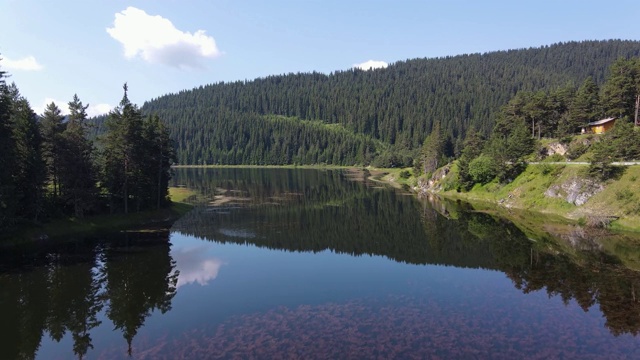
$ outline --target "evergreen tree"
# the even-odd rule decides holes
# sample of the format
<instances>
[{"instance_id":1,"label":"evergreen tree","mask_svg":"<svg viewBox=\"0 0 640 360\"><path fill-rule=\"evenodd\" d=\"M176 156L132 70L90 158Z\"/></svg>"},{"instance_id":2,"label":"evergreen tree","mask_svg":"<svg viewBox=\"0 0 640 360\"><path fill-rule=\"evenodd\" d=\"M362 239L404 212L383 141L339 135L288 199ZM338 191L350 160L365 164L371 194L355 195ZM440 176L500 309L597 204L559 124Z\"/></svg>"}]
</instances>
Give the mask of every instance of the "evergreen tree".
<instances>
[{"instance_id":1,"label":"evergreen tree","mask_svg":"<svg viewBox=\"0 0 640 360\"><path fill-rule=\"evenodd\" d=\"M640 61L637 59L627 59L620 58L611 65L610 70L609 77L602 90L602 107L605 109L606 115L621 118L626 116L631 118L635 113L635 109L636 99L639 93L638 84L640 80Z\"/></svg>"},{"instance_id":2,"label":"evergreen tree","mask_svg":"<svg viewBox=\"0 0 640 360\"><path fill-rule=\"evenodd\" d=\"M0 233L8 228L15 219L15 214L16 200L14 194L15 184L13 180L13 176L15 169L15 145L12 132L11 120L11 100L8 87L5 81L6 73L0 70L0 170L0 202Z\"/></svg>"},{"instance_id":3,"label":"evergreen tree","mask_svg":"<svg viewBox=\"0 0 640 360\"><path fill-rule=\"evenodd\" d=\"M78 96L74 95L73 100L68 104L70 112L66 129L63 134L63 153L61 157L61 187L65 202L72 206L74 215L79 218L84 217L85 212L93 208L97 199L97 173L93 160L94 146L87 138L86 110L88 106L83 105Z\"/></svg>"},{"instance_id":4,"label":"evergreen tree","mask_svg":"<svg viewBox=\"0 0 640 360\"><path fill-rule=\"evenodd\" d=\"M547 127L543 134L554 137L574 134L579 131L579 124L577 127L569 124L569 110L574 102L575 94L575 87L571 85L567 85L549 93L547 100L547 105L549 117L546 123Z\"/></svg>"},{"instance_id":5,"label":"evergreen tree","mask_svg":"<svg viewBox=\"0 0 640 360\"><path fill-rule=\"evenodd\" d=\"M141 152L142 142L142 116L138 108L130 102L127 95L128 88L125 82L123 97L118 107L111 111L106 124L107 132L102 140L104 147L104 166L103 173L104 185L109 195L111 211L113 212L117 203L121 203L125 214L129 212L129 198L135 195L132 191L142 164Z\"/></svg>"},{"instance_id":6,"label":"evergreen tree","mask_svg":"<svg viewBox=\"0 0 640 360\"><path fill-rule=\"evenodd\" d=\"M524 104L523 109L524 115L526 120L531 123L531 136L535 137L536 133L539 140L542 136L543 129L547 131L550 126L548 122L550 117L550 113L548 105L548 99L547 94L543 91L539 91L529 95L528 101Z\"/></svg>"},{"instance_id":7,"label":"evergreen tree","mask_svg":"<svg viewBox=\"0 0 640 360\"><path fill-rule=\"evenodd\" d=\"M480 155L483 149L485 140L480 133L473 129L468 132L461 155L458 161L459 178L460 184L462 190L468 190L474 185L475 181L469 172L469 164Z\"/></svg>"},{"instance_id":8,"label":"evergreen tree","mask_svg":"<svg viewBox=\"0 0 640 360\"><path fill-rule=\"evenodd\" d=\"M27 100L21 96L15 84L10 84L9 93L12 98L11 121L13 129L13 136L15 143L15 160L17 165L13 174L13 182L15 186L15 195L18 205L17 214L26 219L37 220L43 208L44 186L46 179L46 166L41 155L42 140L36 114L32 110Z\"/></svg>"},{"instance_id":9,"label":"evergreen tree","mask_svg":"<svg viewBox=\"0 0 640 360\"><path fill-rule=\"evenodd\" d=\"M526 165L524 158L534 151L535 142L524 123L520 122L511 123L508 128L495 126L499 131L494 131L484 152L493 159L497 169L497 175L501 181L508 181L514 178L525 169Z\"/></svg>"},{"instance_id":10,"label":"evergreen tree","mask_svg":"<svg viewBox=\"0 0 640 360\"><path fill-rule=\"evenodd\" d=\"M421 151L422 167L422 171L427 174L436 170L446 162L445 155L445 139L440 128L440 124L436 123L429 136L425 140Z\"/></svg>"},{"instance_id":11,"label":"evergreen tree","mask_svg":"<svg viewBox=\"0 0 640 360\"><path fill-rule=\"evenodd\" d=\"M139 191L144 193L149 206L155 203L155 207L159 208L167 203L168 187L171 176L171 166L174 161L175 156L172 142L169 136L167 128L157 115L154 114L146 118L143 124L143 139L145 143L145 172L144 177L148 184L146 188Z\"/></svg>"},{"instance_id":12,"label":"evergreen tree","mask_svg":"<svg viewBox=\"0 0 640 360\"><path fill-rule=\"evenodd\" d=\"M592 77L588 77L578 89L574 100L569 109L569 122L566 129L575 131L590 122L598 120L602 117L602 112L600 108L599 88Z\"/></svg>"},{"instance_id":13,"label":"evergreen tree","mask_svg":"<svg viewBox=\"0 0 640 360\"><path fill-rule=\"evenodd\" d=\"M63 122L65 117L62 115L61 111L54 102L48 104L40 120L40 124L42 132L42 155L47 167L47 177L53 187L53 196L57 199L60 194L59 188L61 153L62 155L62 133L65 127Z\"/></svg>"}]
</instances>

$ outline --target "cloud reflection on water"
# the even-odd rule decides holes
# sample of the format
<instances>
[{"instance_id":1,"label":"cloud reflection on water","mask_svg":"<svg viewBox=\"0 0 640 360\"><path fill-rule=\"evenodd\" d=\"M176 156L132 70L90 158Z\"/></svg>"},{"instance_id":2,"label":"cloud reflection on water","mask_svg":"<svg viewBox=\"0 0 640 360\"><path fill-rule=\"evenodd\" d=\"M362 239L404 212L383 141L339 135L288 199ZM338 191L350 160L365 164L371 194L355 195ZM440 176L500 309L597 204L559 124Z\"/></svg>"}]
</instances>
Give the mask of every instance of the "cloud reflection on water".
<instances>
[{"instance_id":1,"label":"cloud reflection on water","mask_svg":"<svg viewBox=\"0 0 640 360\"><path fill-rule=\"evenodd\" d=\"M199 247L173 249L172 255L176 262L176 266L179 271L179 275L177 283L177 288L184 285L196 283L202 286L208 285L210 281L215 279L218 275L221 266L227 264L219 259L214 257L208 256L207 252L208 246L197 246Z\"/></svg>"}]
</instances>

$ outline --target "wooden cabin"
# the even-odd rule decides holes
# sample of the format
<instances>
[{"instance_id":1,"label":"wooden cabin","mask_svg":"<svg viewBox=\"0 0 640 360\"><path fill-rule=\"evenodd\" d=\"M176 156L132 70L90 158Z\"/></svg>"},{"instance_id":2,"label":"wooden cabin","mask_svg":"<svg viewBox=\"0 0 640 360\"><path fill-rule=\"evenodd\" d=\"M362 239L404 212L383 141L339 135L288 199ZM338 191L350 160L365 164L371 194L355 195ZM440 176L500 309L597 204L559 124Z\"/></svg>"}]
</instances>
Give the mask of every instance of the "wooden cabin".
<instances>
[{"instance_id":1,"label":"wooden cabin","mask_svg":"<svg viewBox=\"0 0 640 360\"><path fill-rule=\"evenodd\" d=\"M616 118L614 117L604 119L588 123L583 129L582 132L585 133L601 134L606 132L610 130L615 124Z\"/></svg>"}]
</instances>

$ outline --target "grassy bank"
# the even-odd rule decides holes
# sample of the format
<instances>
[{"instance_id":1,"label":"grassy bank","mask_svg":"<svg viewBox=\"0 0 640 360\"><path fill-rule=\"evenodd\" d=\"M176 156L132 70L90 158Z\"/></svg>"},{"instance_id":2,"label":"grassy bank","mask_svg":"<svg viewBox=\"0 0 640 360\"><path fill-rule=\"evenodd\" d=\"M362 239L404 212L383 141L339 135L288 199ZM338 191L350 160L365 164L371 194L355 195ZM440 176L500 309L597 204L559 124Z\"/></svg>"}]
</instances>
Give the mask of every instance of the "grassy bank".
<instances>
[{"instance_id":1,"label":"grassy bank","mask_svg":"<svg viewBox=\"0 0 640 360\"><path fill-rule=\"evenodd\" d=\"M587 172L588 165L575 165L571 166L544 164L538 165L529 165L526 170L510 183L502 184L495 182L483 185L477 184L468 192L459 192L452 190L442 192L443 196L474 202L497 204L509 209L520 209L558 216L577 223L585 223L592 217L603 217L617 219L610 224L612 229L640 232L640 174L640 166L633 166L625 167L621 176L617 179L612 179L601 183L603 190L592 196L582 205L575 205L568 202L563 198L549 196L546 192L551 188L559 189L581 179L588 179Z\"/></svg>"},{"instance_id":2,"label":"grassy bank","mask_svg":"<svg viewBox=\"0 0 640 360\"><path fill-rule=\"evenodd\" d=\"M396 188L408 190L416 186L418 180L413 175L413 168L374 168L370 167L366 169L371 173L370 179L388 184Z\"/></svg>"},{"instance_id":3,"label":"grassy bank","mask_svg":"<svg viewBox=\"0 0 640 360\"><path fill-rule=\"evenodd\" d=\"M169 188L169 194L173 202L170 207L161 209L125 214L108 214L92 216L80 219L73 217L59 219L40 225L26 225L19 229L15 233L8 236L8 240L3 242L16 243L21 243L44 238L56 238L73 237L81 235L132 229L142 231L150 231L170 227L173 222L193 208L186 200L195 194L186 188Z\"/></svg>"}]
</instances>

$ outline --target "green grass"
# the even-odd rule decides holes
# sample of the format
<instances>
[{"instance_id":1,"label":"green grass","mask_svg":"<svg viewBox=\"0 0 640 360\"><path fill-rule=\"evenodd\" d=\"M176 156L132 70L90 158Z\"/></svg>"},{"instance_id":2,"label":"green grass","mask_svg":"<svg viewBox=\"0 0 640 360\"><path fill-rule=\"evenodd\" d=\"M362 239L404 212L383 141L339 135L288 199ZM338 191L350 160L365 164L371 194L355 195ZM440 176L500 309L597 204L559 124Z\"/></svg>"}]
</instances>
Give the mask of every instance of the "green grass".
<instances>
[{"instance_id":1,"label":"green grass","mask_svg":"<svg viewBox=\"0 0 640 360\"><path fill-rule=\"evenodd\" d=\"M183 187L169 187L169 196L172 202L177 203L184 203L188 202L196 197L196 193L190 189Z\"/></svg>"},{"instance_id":2,"label":"green grass","mask_svg":"<svg viewBox=\"0 0 640 360\"><path fill-rule=\"evenodd\" d=\"M589 205L592 210L601 213L621 217L612 223L612 228L625 230L640 231L640 180L640 166L631 166L625 168L623 175L617 180L610 180L606 182L606 187L602 192L597 194L584 205Z\"/></svg>"},{"instance_id":3,"label":"green grass","mask_svg":"<svg viewBox=\"0 0 640 360\"><path fill-rule=\"evenodd\" d=\"M413 168L368 168L372 175L371 179L375 181L380 181L388 184L396 188L405 189L411 189L416 186L417 181L413 174Z\"/></svg>"},{"instance_id":4,"label":"green grass","mask_svg":"<svg viewBox=\"0 0 640 360\"><path fill-rule=\"evenodd\" d=\"M443 195L469 201L499 204L506 208L521 209L560 216L570 221L576 221L591 216L600 215L620 217L610 225L612 229L640 232L640 166L625 167L623 175L617 180L609 180L603 183L605 189L592 197L584 204L579 206L568 203L564 199L545 196L545 192L553 185L559 186L573 178L587 178L587 165L575 165L570 166L546 164L528 166L526 170L509 184L500 184L496 181L483 185L477 184L467 193L458 193L454 190L445 191ZM452 181L445 178L443 182Z\"/></svg>"}]
</instances>

